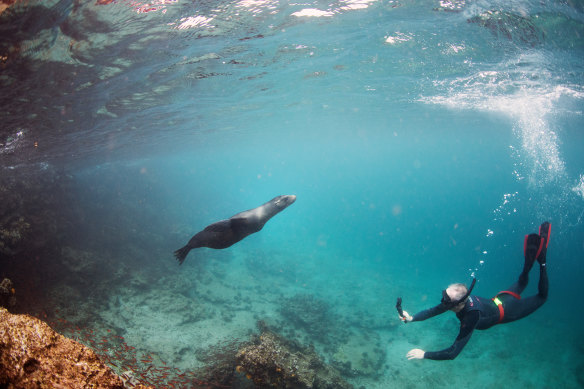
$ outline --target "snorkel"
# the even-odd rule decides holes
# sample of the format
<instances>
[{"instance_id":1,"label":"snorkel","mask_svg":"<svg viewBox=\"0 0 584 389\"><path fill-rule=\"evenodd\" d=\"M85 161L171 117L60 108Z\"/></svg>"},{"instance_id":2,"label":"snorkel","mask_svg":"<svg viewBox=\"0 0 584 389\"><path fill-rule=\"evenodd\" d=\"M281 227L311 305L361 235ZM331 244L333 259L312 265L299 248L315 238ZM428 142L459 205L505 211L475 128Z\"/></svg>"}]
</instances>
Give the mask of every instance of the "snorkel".
<instances>
[{"instance_id":1,"label":"snorkel","mask_svg":"<svg viewBox=\"0 0 584 389\"><path fill-rule=\"evenodd\" d=\"M466 300L470 295L476 283L476 278L473 277L473 279L470 286L467 291L465 295L458 299L454 300L453 301L444 289L442 292L442 296L441 305L446 309L451 309L466 301Z\"/></svg>"}]
</instances>

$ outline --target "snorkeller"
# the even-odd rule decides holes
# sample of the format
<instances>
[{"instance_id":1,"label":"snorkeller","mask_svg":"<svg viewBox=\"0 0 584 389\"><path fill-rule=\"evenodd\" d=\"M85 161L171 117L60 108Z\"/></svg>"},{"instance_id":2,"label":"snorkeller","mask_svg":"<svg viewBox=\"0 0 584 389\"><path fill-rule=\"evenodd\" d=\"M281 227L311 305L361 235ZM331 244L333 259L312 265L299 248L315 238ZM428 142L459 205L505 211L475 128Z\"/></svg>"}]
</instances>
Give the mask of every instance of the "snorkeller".
<instances>
[{"instance_id":1,"label":"snorkeller","mask_svg":"<svg viewBox=\"0 0 584 389\"><path fill-rule=\"evenodd\" d=\"M396 306L400 319L405 323L425 320L450 310L454 312L460 321L460 331L454 342L450 347L440 351L426 351L419 349L412 349L405 356L409 359L451 360L457 357L468 342L474 330L485 330L497 324L511 322L528 316L544 304L548 295L548 280L546 268L546 255L550 237L551 225L548 221L540 225L539 234L530 234L525 236L524 245L524 268L517 281L506 290L500 292L492 299L471 295L476 282L474 277L469 287L460 283L452 284L442 291L442 299L439 305L420 312L412 316L402 309L401 305L402 299L398 298ZM521 295L528 283L528 275L536 259L540 265L540 275L537 294L523 299Z\"/></svg>"}]
</instances>

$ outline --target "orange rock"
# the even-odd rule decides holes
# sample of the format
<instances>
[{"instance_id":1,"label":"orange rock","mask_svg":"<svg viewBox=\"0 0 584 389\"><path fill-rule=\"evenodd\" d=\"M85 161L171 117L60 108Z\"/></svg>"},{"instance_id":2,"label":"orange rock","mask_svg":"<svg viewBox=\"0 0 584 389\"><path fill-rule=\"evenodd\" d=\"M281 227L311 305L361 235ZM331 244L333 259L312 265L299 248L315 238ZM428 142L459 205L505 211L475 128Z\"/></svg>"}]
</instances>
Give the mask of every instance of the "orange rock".
<instances>
[{"instance_id":1,"label":"orange rock","mask_svg":"<svg viewBox=\"0 0 584 389\"><path fill-rule=\"evenodd\" d=\"M36 318L26 315L12 315L5 308L0 308L0 387L5 388L83 388L123 388L123 382L108 366L104 364L92 350L81 344L65 337L52 330L47 324Z\"/></svg>"}]
</instances>

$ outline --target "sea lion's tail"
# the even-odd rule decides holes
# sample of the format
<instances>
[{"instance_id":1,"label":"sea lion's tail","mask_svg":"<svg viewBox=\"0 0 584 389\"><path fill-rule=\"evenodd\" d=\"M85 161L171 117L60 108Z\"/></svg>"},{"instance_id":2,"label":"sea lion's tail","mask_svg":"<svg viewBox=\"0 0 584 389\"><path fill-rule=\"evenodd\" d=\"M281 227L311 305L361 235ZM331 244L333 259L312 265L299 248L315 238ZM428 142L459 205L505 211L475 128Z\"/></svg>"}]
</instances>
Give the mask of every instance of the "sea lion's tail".
<instances>
[{"instance_id":1,"label":"sea lion's tail","mask_svg":"<svg viewBox=\"0 0 584 389\"><path fill-rule=\"evenodd\" d=\"M182 264L186 258L191 249L188 245L187 245L176 251L175 250L174 255L179 262L179 265L183 265Z\"/></svg>"}]
</instances>

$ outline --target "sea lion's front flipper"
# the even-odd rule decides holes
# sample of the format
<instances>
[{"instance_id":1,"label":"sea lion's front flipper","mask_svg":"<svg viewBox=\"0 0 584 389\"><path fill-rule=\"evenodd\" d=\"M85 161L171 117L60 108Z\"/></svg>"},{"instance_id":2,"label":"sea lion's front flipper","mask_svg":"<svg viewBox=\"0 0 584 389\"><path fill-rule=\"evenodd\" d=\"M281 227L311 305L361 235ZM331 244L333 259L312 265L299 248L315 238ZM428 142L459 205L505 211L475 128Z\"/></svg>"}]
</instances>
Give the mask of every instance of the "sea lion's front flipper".
<instances>
[{"instance_id":1,"label":"sea lion's front flipper","mask_svg":"<svg viewBox=\"0 0 584 389\"><path fill-rule=\"evenodd\" d=\"M235 235L242 238L256 232L260 231L263 227L264 223L260 223L248 217L238 217L230 219L231 223L231 228Z\"/></svg>"},{"instance_id":2,"label":"sea lion's front flipper","mask_svg":"<svg viewBox=\"0 0 584 389\"><path fill-rule=\"evenodd\" d=\"M231 229L231 220L229 219L225 219L227 220L222 220L218 222L212 224L208 226L204 229L204 231L220 233L223 233Z\"/></svg>"}]
</instances>

